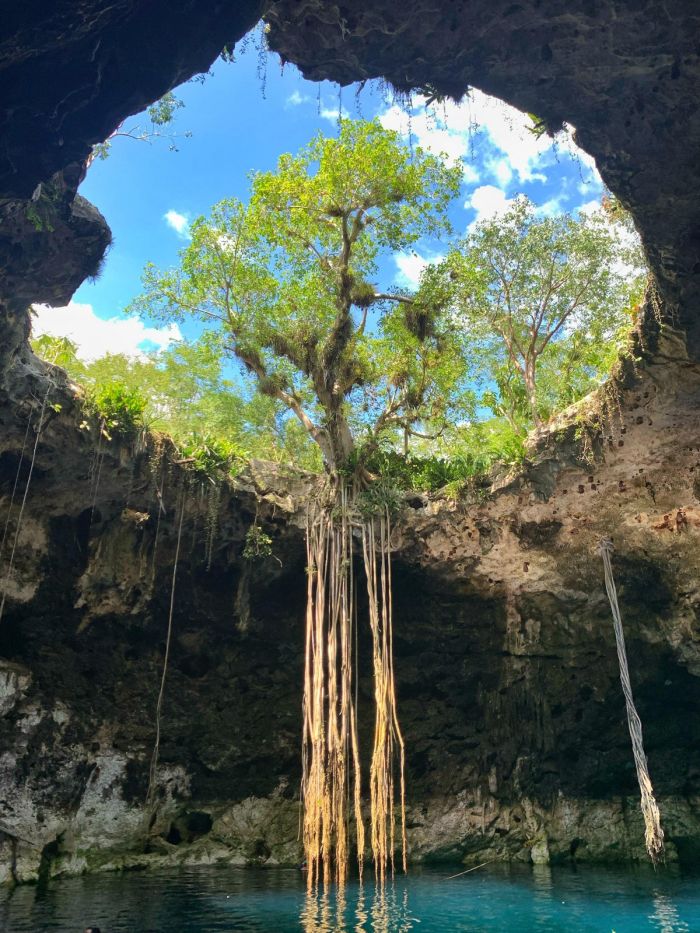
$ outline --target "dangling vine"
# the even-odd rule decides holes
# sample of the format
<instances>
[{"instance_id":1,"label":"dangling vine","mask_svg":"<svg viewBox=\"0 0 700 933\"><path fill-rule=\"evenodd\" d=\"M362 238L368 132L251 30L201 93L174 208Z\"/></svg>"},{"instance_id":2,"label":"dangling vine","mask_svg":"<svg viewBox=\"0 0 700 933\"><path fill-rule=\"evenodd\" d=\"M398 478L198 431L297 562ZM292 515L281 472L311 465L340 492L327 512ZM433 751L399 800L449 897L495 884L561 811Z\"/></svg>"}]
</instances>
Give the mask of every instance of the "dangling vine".
<instances>
[{"instance_id":1,"label":"dangling vine","mask_svg":"<svg viewBox=\"0 0 700 933\"><path fill-rule=\"evenodd\" d=\"M599 542L599 550L603 559L606 589L612 612L622 688L625 699L628 723L640 791L641 807L645 825L645 845L652 862L656 863L663 856L664 842L664 833L661 827L659 810L654 795L643 745L642 724L634 702L627 659L624 635L611 562L612 542L606 538Z\"/></svg>"},{"instance_id":2,"label":"dangling vine","mask_svg":"<svg viewBox=\"0 0 700 933\"><path fill-rule=\"evenodd\" d=\"M31 412L28 418L22 445L20 452L18 464L5 522L2 538L0 542L0 559L4 553L5 544L7 539L11 518L22 469L24 462L24 456L27 444L32 421Z\"/></svg>"},{"instance_id":3,"label":"dangling vine","mask_svg":"<svg viewBox=\"0 0 700 933\"><path fill-rule=\"evenodd\" d=\"M396 695L393 664L393 606L390 550L391 524L389 511L386 507L377 520L371 518L363 524L363 553L367 585L370 623L373 641L373 661L375 692L375 733L370 775L370 791L372 822L372 847L376 871L381 882L385 880L386 871L389 864L393 875L395 846L394 781L394 768L397 750L399 758L399 773L402 867L407 870L404 766L405 762L405 748L397 714ZM377 551L377 531L379 539L379 551Z\"/></svg>"},{"instance_id":4,"label":"dangling vine","mask_svg":"<svg viewBox=\"0 0 700 933\"><path fill-rule=\"evenodd\" d=\"M222 489L220 483L212 480L207 499L206 533L205 554L206 570L210 571L215 546Z\"/></svg>"},{"instance_id":5,"label":"dangling vine","mask_svg":"<svg viewBox=\"0 0 700 933\"><path fill-rule=\"evenodd\" d=\"M169 660L172 637L176 585L186 499L186 482L183 478L183 487L181 493L181 500L175 552L172 575L165 650L155 715L155 737L149 771L149 777L146 798L146 813L150 823L155 817L154 796L156 787L161 731L161 717Z\"/></svg>"},{"instance_id":6,"label":"dangling vine","mask_svg":"<svg viewBox=\"0 0 700 933\"><path fill-rule=\"evenodd\" d=\"M3 617L9 583L13 571L17 545L21 531L23 517L35 464L38 447L44 424L44 417L50 392L54 387L53 382L49 381L41 405L34 444L28 474L17 520L12 546L2 588L2 596L0 602L0 623ZM15 494L27 438L26 433L9 508L11 510ZM9 511L2 541L4 546L10 516Z\"/></svg>"}]
</instances>

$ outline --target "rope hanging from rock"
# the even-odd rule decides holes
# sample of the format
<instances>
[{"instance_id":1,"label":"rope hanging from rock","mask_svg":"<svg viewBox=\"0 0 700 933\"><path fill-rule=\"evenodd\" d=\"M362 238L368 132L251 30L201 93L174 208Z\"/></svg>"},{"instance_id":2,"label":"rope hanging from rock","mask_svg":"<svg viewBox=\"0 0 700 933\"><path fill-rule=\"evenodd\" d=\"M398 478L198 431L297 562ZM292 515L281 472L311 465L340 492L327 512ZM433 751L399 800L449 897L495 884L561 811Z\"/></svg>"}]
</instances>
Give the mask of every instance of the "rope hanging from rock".
<instances>
[{"instance_id":1,"label":"rope hanging from rock","mask_svg":"<svg viewBox=\"0 0 700 933\"><path fill-rule=\"evenodd\" d=\"M612 612L622 688L626 704L628 724L641 796L641 807L645 823L645 842L648 854L655 864L663 855L664 834L660 824L660 814L654 795L643 745L642 724L634 703L628 665L621 617L612 569L611 556L613 545L609 539L602 539L599 544L599 551L603 559L606 589Z\"/></svg>"}]
</instances>

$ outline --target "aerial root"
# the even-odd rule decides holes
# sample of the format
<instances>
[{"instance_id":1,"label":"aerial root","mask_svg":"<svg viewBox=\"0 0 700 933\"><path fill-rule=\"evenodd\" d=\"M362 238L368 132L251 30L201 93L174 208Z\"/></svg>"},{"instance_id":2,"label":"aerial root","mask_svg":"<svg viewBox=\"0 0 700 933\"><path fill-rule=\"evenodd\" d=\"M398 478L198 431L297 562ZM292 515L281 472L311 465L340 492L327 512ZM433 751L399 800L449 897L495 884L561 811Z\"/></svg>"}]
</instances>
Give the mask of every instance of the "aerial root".
<instances>
[{"instance_id":1,"label":"aerial root","mask_svg":"<svg viewBox=\"0 0 700 933\"><path fill-rule=\"evenodd\" d=\"M627 659L624 634L611 563L612 541L603 538L598 546L603 560L606 590L612 611L620 673L620 678L626 705L628 723L641 797L641 808L645 824L645 845L652 862L656 863L663 855L664 845L664 833L660 823L660 814L654 795L643 745L642 724L634 703Z\"/></svg>"},{"instance_id":2,"label":"aerial root","mask_svg":"<svg viewBox=\"0 0 700 933\"><path fill-rule=\"evenodd\" d=\"M350 828L353 824L359 872L362 877L365 848L365 829L362 812L361 775L357 717L356 591L353 573L351 499L347 487L339 485L334 508L317 507L307 521L307 593L302 762L303 841L306 857L309 890L320 881L342 883L347 879L351 845ZM370 774L371 845L378 879L383 882L389 867L393 873L395 805L394 770L398 751L402 862L406 868L404 745L398 722L392 658L392 616L389 514L362 523L362 546L367 582L375 687L375 733Z\"/></svg>"}]
</instances>

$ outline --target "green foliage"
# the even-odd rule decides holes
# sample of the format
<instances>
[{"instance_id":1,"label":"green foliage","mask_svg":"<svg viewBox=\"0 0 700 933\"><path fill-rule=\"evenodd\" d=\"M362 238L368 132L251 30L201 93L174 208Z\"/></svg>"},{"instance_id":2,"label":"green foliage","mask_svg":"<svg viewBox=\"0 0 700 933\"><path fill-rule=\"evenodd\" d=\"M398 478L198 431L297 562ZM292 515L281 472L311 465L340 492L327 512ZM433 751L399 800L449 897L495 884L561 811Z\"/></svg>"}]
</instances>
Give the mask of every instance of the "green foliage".
<instances>
[{"instance_id":1,"label":"green foliage","mask_svg":"<svg viewBox=\"0 0 700 933\"><path fill-rule=\"evenodd\" d=\"M70 340L43 335L31 341L34 351L47 361L63 367L73 379L85 386L89 393L117 383L148 400L142 416L145 424L170 435L178 445L190 446L193 437L204 435L219 440L241 454L289 463L314 471L321 469L319 452L307 434L277 401L255 393L254 386L228 377L222 355L215 343L205 339L188 343L174 344L164 352L134 359L121 354L110 354L89 363L82 362L76 355L76 346Z\"/></svg>"},{"instance_id":2,"label":"green foliage","mask_svg":"<svg viewBox=\"0 0 700 933\"><path fill-rule=\"evenodd\" d=\"M154 103L147 110L148 116L153 126L167 126L174 120L176 112L185 106L183 101L175 96L173 92L169 91L159 100Z\"/></svg>"},{"instance_id":3,"label":"green foliage","mask_svg":"<svg viewBox=\"0 0 700 933\"><path fill-rule=\"evenodd\" d=\"M37 203L31 201L27 204L26 211L26 215L36 232L53 232L54 228L50 220L46 218L46 214Z\"/></svg>"},{"instance_id":4,"label":"green foliage","mask_svg":"<svg viewBox=\"0 0 700 933\"><path fill-rule=\"evenodd\" d=\"M402 491L389 475L379 475L372 483L364 488L356 498L355 505L361 516L365 519L382 516L387 514L393 518L399 515L403 507Z\"/></svg>"},{"instance_id":5,"label":"green foliage","mask_svg":"<svg viewBox=\"0 0 700 933\"><path fill-rule=\"evenodd\" d=\"M565 128L562 123L555 124L551 124L546 120L532 113L527 113L532 125L525 128L538 139L544 135L548 135L554 137Z\"/></svg>"},{"instance_id":6,"label":"green foliage","mask_svg":"<svg viewBox=\"0 0 700 933\"><path fill-rule=\"evenodd\" d=\"M481 387L480 405L508 421L513 429L525 435L532 426L540 426L551 413L590 391L607 375L631 321L629 309L635 306L644 281L643 264L637 241L619 236L602 214L574 217L570 215L540 216L527 198L519 198L505 215L477 225L465 241L451 251L441 265L425 271L423 287L430 299L449 309L453 327L462 333L462 359L471 361L473 385Z\"/></svg>"},{"instance_id":7,"label":"green foliage","mask_svg":"<svg viewBox=\"0 0 700 933\"><path fill-rule=\"evenodd\" d=\"M393 488L400 491L434 492L466 483L487 473L496 461L512 464L522 461L524 454L522 440L509 431L508 426L495 419L488 427L483 424L476 425L468 432L452 438L444 455L404 454L389 446L356 451L346 467L346 475L351 475L360 462L367 473L386 482Z\"/></svg>"},{"instance_id":8,"label":"green foliage","mask_svg":"<svg viewBox=\"0 0 700 933\"><path fill-rule=\"evenodd\" d=\"M25 210L27 218L37 232L54 232L53 222L56 216L56 209L63 193L61 186L51 181L39 183L31 198L28 202Z\"/></svg>"},{"instance_id":9,"label":"green foliage","mask_svg":"<svg viewBox=\"0 0 700 933\"><path fill-rule=\"evenodd\" d=\"M256 522L248 528L246 535L245 544L243 550L243 558L249 561L255 561L264 559L272 555L272 538L264 532L263 528Z\"/></svg>"},{"instance_id":10,"label":"green foliage","mask_svg":"<svg viewBox=\"0 0 700 933\"><path fill-rule=\"evenodd\" d=\"M176 143L177 135L174 131L173 126L177 112L185 106L184 102L169 90L164 96L146 109L147 123L120 124L104 142L94 145L88 164L96 159L105 160L109 155L115 138L121 137L149 143L157 139L164 139L168 141L170 151L178 152ZM181 135L185 138L191 137L191 131L186 131Z\"/></svg>"},{"instance_id":11,"label":"green foliage","mask_svg":"<svg viewBox=\"0 0 700 933\"><path fill-rule=\"evenodd\" d=\"M247 458L247 452L231 441L209 435L194 435L179 440L178 445L181 463L188 466L195 472L201 476L213 479L219 475L235 475Z\"/></svg>"},{"instance_id":12,"label":"green foliage","mask_svg":"<svg viewBox=\"0 0 700 933\"><path fill-rule=\"evenodd\" d=\"M77 345L67 337L56 337L45 334L31 340L32 347L37 356L52 364L61 367L67 371L75 378L84 374L84 367L77 356Z\"/></svg>"},{"instance_id":13,"label":"green foliage","mask_svg":"<svg viewBox=\"0 0 700 933\"><path fill-rule=\"evenodd\" d=\"M86 392L85 403L86 414L98 420L101 433L109 441L117 438L124 440L133 440L144 428L144 413L149 401L137 390L118 382L112 382L105 385L93 387Z\"/></svg>"}]
</instances>

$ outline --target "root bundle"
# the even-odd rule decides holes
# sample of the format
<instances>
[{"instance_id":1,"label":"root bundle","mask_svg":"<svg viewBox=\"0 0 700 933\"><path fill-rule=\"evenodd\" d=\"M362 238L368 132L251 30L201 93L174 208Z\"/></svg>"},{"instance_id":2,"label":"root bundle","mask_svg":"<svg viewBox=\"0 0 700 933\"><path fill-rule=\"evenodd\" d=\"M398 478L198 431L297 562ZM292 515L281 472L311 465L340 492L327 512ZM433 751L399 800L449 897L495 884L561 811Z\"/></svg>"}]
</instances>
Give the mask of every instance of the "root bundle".
<instances>
[{"instance_id":1,"label":"root bundle","mask_svg":"<svg viewBox=\"0 0 700 933\"><path fill-rule=\"evenodd\" d=\"M353 528L360 526L369 605L369 621L372 638L375 706L375 734L370 773L370 801L371 845L378 879L383 882L388 868L394 869L395 825L395 765L399 772L402 863L406 867L404 747L397 716L392 654L392 616L389 513L360 523L352 509L352 494L342 483L335 491L333 503L315 507L307 522L307 594L302 763L303 838L310 890L318 881L344 883L348 874L352 825L360 878L365 854L365 829L362 810L361 771L357 715L357 594L353 570Z\"/></svg>"}]
</instances>

